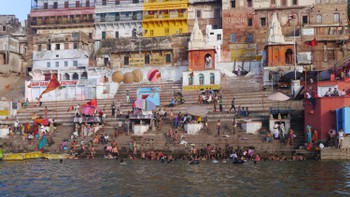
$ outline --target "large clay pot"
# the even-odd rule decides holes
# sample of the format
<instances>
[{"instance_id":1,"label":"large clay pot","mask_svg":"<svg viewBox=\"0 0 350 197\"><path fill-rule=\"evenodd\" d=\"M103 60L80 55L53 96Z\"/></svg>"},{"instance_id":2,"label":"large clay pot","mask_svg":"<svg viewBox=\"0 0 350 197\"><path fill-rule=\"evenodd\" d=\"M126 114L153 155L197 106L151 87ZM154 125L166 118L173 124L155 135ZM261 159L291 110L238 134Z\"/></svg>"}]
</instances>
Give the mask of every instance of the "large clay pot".
<instances>
[{"instance_id":1,"label":"large clay pot","mask_svg":"<svg viewBox=\"0 0 350 197\"><path fill-rule=\"evenodd\" d=\"M112 75L112 80L117 83L119 83L123 81L124 77L123 73L120 71L115 71Z\"/></svg>"},{"instance_id":2,"label":"large clay pot","mask_svg":"<svg viewBox=\"0 0 350 197\"><path fill-rule=\"evenodd\" d=\"M132 73L130 72L128 72L124 74L124 77L123 82L127 84L129 83L133 83L134 81L134 77Z\"/></svg>"},{"instance_id":3,"label":"large clay pot","mask_svg":"<svg viewBox=\"0 0 350 197\"><path fill-rule=\"evenodd\" d=\"M140 69L136 69L132 71L133 76L134 78L134 82L138 82L142 81L143 77L143 73Z\"/></svg>"}]
</instances>

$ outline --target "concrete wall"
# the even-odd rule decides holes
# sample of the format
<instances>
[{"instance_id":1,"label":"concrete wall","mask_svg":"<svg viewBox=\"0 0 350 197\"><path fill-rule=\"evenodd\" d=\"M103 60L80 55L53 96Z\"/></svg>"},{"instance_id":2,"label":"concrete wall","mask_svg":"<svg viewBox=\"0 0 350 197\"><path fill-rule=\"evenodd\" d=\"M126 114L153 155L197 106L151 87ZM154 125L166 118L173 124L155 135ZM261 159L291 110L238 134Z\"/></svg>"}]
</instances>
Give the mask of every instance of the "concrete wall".
<instances>
[{"instance_id":1,"label":"concrete wall","mask_svg":"<svg viewBox=\"0 0 350 197\"><path fill-rule=\"evenodd\" d=\"M73 50L67 50L45 51L34 51L33 54L33 69L69 69L79 67L87 67L89 63L89 53L83 50L75 49L71 49ZM74 61L76 61L78 66L74 66ZM56 65L56 62L58 62L59 66ZM50 67L49 68L48 63L50 63Z\"/></svg>"}]
</instances>

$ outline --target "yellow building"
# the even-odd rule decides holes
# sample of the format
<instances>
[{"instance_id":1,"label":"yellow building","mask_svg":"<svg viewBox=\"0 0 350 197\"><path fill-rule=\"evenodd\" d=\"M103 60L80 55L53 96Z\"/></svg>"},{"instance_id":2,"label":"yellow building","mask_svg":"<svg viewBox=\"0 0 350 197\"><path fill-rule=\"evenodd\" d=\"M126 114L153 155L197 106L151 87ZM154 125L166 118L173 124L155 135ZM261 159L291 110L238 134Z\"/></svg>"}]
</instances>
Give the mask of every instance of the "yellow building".
<instances>
[{"instance_id":1,"label":"yellow building","mask_svg":"<svg viewBox=\"0 0 350 197\"><path fill-rule=\"evenodd\" d=\"M170 36L175 34L188 33L187 14L188 4L188 0L145 0L144 3L143 21L142 24L144 31L144 37Z\"/></svg>"}]
</instances>

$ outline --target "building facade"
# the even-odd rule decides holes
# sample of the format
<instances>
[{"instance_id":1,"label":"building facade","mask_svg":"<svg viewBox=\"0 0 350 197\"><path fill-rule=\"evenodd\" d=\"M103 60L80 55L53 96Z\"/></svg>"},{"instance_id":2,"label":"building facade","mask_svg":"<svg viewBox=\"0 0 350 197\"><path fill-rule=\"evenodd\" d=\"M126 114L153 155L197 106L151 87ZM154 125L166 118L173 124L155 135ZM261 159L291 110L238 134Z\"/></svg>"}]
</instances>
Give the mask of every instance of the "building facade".
<instances>
[{"instance_id":1,"label":"building facade","mask_svg":"<svg viewBox=\"0 0 350 197\"><path fill-rule=\"evenodd\" d=\"M143 0L122 0L124 1L116 0L96 0L95 18L96 32L95 39L97 40L125 38L137 37L141 33L140 29L142 28L143 6Z\"/></svg>"},{"instance_id":2,"label":"building facade","mask_svg":"<svg viewBox=\"0 0 350 197\"><path fill-rule=\"evenodd\" d=\"M221 7L221 1L217 0L189 0L188 3L189 3L188 10L188 31L191 32L194 24L195 18L197 18L199 26L202 31L206 30L206 25L211 25L212 29L220 29L222 28Z\"/></svg>"},{"instance_id":3,"label":"building facade","mask_svg":"<svg viewBox=\"0 0 350 197\"><path fill-rule=\"evenodd\" d=\"M188 0L145 0L144 2L142 27L144 32L144 37L148 37L169 36L173 35L178 34L188 33Z\"/></svg>"}]
</instances>

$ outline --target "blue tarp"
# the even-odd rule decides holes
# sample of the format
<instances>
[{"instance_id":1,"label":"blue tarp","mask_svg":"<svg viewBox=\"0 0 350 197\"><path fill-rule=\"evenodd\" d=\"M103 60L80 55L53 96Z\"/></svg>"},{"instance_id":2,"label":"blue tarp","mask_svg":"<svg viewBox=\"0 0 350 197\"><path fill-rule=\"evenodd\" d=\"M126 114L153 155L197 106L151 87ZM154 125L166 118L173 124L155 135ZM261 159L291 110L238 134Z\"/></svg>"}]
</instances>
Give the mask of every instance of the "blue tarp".
<instances>
[{"instance_id":1,"label":"blue tarp","mask_svg":"<svg viewBox=\"0 0 350 197\"><path fill-rule=\"evenodd\" d=\"M137 99L146 99L151 102L157 106L161 105L160 104L160 88L158 87L154 87L156 88L138 88L137 91Z\"/></svg>"},{"instance_id":2,"label":"blue tarp","mask_svg":"<svg viewBox=\"0 0 350 197\"><path fill-rule=\"evenodd\" d=\"M350 134L350 107L342 107L344 108L336 109L336 124L337 130L338 132L340 128L342 128L345 134Z\"/></svg>"}]
</instances>

